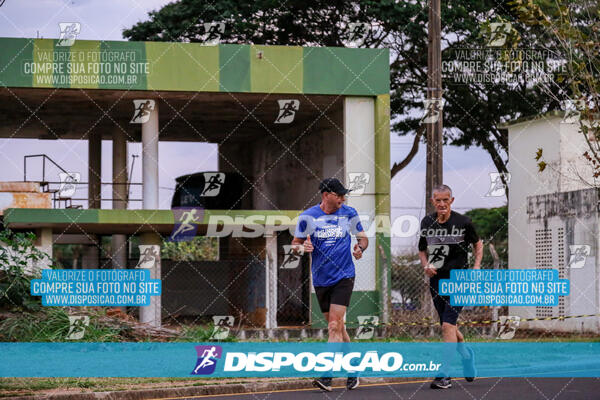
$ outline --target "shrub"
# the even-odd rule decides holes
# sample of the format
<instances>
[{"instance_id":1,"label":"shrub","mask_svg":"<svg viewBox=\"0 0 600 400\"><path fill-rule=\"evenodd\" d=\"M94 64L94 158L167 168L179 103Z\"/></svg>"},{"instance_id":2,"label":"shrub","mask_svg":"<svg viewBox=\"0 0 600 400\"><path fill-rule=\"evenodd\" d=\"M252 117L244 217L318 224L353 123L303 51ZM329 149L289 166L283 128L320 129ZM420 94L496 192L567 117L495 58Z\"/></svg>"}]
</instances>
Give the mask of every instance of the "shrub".
<instances>
[{"instance_id":1,"label":"shrub","mask_svg":"<svg viewBox=\"0 0 600 400\"><path fill-rule=\"evenodd\" d=\"M39 310L41 306L41 298L39 297L30 295L30 283L31 279L42 277L38 266L40 262L48 262L51 258L45 253L37 249L34 244L35 236L33 233L16 233L7 229L0 232L0 308L4 308L21 307L31 311Z\"/></svg>"}]
</instances>

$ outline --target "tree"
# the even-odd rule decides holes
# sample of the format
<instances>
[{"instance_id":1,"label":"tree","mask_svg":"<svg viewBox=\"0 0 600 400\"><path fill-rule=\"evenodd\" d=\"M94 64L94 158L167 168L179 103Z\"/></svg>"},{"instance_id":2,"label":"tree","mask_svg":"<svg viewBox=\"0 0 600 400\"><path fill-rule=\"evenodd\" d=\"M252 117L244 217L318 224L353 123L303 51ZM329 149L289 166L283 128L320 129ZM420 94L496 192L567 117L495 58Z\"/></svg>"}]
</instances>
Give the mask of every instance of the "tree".
<instances>
[{"instance_id":1,"label":"tree","mask_svg":"<svg viewBox=\"0 0 600 400\"><path fill-rule=\"evenodd\" d=\"M486 209L484 208L473 209L465 213L471 219L476 231L484 243L484 252L482 260L482 266L487 267L494 266L495 263L493 251L497 253L500 268L508 265L508 209L506 205L502 207Z\"/></svg>"},{"instance_id":2,"label":"tree","mask_svg":"<svg viewBox=\"0 0 600 400\"><path fill-rule=\"evenodd\" d=\"M190 241L173 242L167 241L163 241L163 245L161 251L161 258L177 261L190 261L213 260L218 260L219 247L218 246L218 238L212 237L197 236Z\"/></svg>"},{"instance_id":3,"label":"tree","mask_svg":"<svg viewBox=\"0 0 600 400\"><path fill-rule=\"evenodd\" d=\"M427 72L427 2L359 0L355 1L291 0L283 2L271 0L206 2L199 0L180 0L150 13L148 21L141 22L123 32L124 37L134 40L200 42L205 37L204 22L223 21L227 25L220 42L234 43L321 46L343 46L352 36L350 22L367 23L372 27L364 39L363 47L388 47L391 51L391 99L392 131L399 135L414 134L413 147L404 161L396 162L392 169L392 176L405 167L416 153L423 138L424 127L420 122L426 90ZM506 172L508 146L507 131L498 128L499 124L518 117L534 115L557 106L549 96L541 96L541 89L535 85L494 82L461 84L445 79L444 140L446 144L465 147L478 146L487 151L499 172ZM485 46L485 33L490 21L501 19L513 20L515 16L506 1L484 0L458 0L442 2L442 37L443 59L448 59L458 48L475 48ZM528 34L521 37L524 43L537 32L533 27Z\"/></svg>"},{"instance_id":4,"label":"tree","mask_svg":"<svg viewBox=\"0 0 600 400\"><path fill-rule=\"evenodd\" d=\"M20 307L34 311L40 309L41 305L41 298L30 294L30 283L31 279L42 277L39 269L40 264L46 264L52 261L47 254L37 249L34 244L35 240L35 234L31 233L16 233L8 229L0 231L0 308L7 308Z\"/></svg>"},{"instance_id":5,"label":"tree","mask_svg":"<svg viewBox=\"0 0 600 400\"><path fill-rule=\"evenodd\" d=\"M567 87L555 94L549 84L544 88L559 102L567 101L572 104L565 104L566 107L572 107L574 112L578 114L580 130L588 146L588 150L581 155L588 160L592 168L592 177L578 177L590 186L597 186L596 178L600 177L600 125L599 121L600 97L600 9L597 2L585 1L558 1L554 2L525 0L515 0L510 3L517 13L523 30L532 27L544 29L553 40L539 40L537 46L553 51L565 64L567 71L565 79ZM536 154L540 171L546 167L546 163L541 159L544 151L540 148Z\"/></svg>"}]
</instances>

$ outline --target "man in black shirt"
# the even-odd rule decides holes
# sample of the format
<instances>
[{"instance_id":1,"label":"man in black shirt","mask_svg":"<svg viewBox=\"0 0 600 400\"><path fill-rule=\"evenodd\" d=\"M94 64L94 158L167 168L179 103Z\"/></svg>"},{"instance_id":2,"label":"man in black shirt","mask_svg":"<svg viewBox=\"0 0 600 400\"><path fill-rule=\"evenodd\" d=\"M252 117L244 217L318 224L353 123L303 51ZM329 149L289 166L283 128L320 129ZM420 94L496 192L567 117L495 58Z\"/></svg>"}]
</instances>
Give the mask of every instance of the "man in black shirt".
<instances>
[{"instance_id":1,"label":"man in black shirt","mask_svg":"<svg viewBox=\"0 0 600 400\"><path fill-rule=\"evenodd\" d=\"M457 343L457 349L463 359L463 364L466 380L472 383L475 374L473 350L464 346L464 338L457 326L457 320L462 307L451 306L449 296L439 296L438 289L440 279L450 279L450 269L467 269L469 246L472 245L474 250L474 269L479 269L483 252L483 245L476 232L471 220L467 217L451 210L451 205L454 200L450 187L443 184L434 188L431 201L437 211L433 214L425 216L421 222L421 229L418 247L420 261L426 274L430 279L430 289L435 309L439 315L444 342ZM451 379L445 376L436 378L431 384L431 388L451 388Z\"/></svg>"}]
</instances>

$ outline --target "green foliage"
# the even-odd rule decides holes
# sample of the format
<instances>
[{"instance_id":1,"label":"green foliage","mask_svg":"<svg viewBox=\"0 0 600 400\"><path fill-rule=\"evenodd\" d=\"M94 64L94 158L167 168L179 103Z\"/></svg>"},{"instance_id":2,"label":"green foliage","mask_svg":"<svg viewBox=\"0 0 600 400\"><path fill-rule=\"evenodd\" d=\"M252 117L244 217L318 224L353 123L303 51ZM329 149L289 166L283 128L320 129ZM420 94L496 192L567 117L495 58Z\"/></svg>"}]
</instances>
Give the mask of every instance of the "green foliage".
<instances>
[{"instance_id":1,"label":"green foliage","mask_svg":"<svg viewBox=\"0 0 600 400\"><path fill-rule=\"evenodd\" d=\"M42 307L40 311L34 312L4 313L0 315L0 342L115 342L148 341L199 342L209 341L214 329L214 324L198 325L179 325L179 333L173 337L166 339L161 337L157 339L149 336L145 336L139 332L134 332L132 326L126 321L107 315L106 308L96 308ZM85 327L83 338L78 340L67 339L70 329L69 315L84 315L89 317L89 325ZM238 341L236 337L231 334L224 342Z\"/></svg>"},{"instance_id":2,"label":"green foliage","mask_svg":"<svg viewBox=\"0 0 600 400\"><path fill-rule=\"evenodd\" d=\"M161 257L165 259L170 259L176 261L190 261L213 260L218 260L219 247L218 246L218 238L213 237L195 236L192 241L172 242L164 241L161 250Z\"/></svg>"},{"instance_id":3,"label":"green foliage","mask_svg":"<svg viewBox=\"0 0 600 400\"><path fill-rule=\"evenodd\" d=\"M56 261L56 268L70 268L77 269L81 267L82 260L85 248L85 245L79 244L53 244L53 257Z\"/></svg>"},{"instance_id":4,"label":"green foliage","mask_svg":"<svg viewBox=\"0 0 600 400\"><path fill-rule=\"evenodd\" d=\"M38 312L33 313L25 312L9 316L0 322L0 341L37 342L58 342L75 341L66 339L69 334L70 326L68 308L64 307L44 307ZM108 325L101 318L105 312L85 312L90 318L90 324L85 328L84 337L79 341L92 342L109 342L125 340L126 334L126 327L120 328L115 325Z\"/></svg>"},{"instance_id":5,"label":"green foliage","mask_svg":"<svg viewBox=\"0 0 600 400\"><path fill-rule=\"evenodd\" d=\"M508 263L508 210L506 206L495 208L480 208L471 210L465 213L472 221L478 234L483 241L484 245L484 250L482 262L482 267L490 267L494 265L494 260L489 247L490 242L494 246L499 258L501 267L506 267Z\"/></svg>"},{"instance_id":6,"label":"green foliage","mask_svg":"<svg viewBox=\"0 0 600 400\"><path fill-rule=\"evenodd\" d=\"M0 232L0 308L4 308L21 307L27 310L35 311L41 307L41 298L39 297L30 295L30 280L42 276L36 266L42 262L50 262L49 256L39 250L34 246L35 236L33 233L15 233L7 229Z\"/></svg>"},{"instance_id":7,"label":"green foliage","mask_svg":"<svg viewBox=\"0 0 600 400\"><path fill-rule=\"evenodd\" d=\"M182 332L180 337L174 340L180 342L202 342L215 341L210 339L212 334L214 330L214 324L206 326L190 325L183 326ZM222 340L224 342L234 342L238 339L233 335L230 334L226 339Z\"/></svg>"},{"instance_id":8,"label":"green foliage","mask_svg":"<svg viewBox=\"0 0 600 400\"><path fill-rule=\"evenodd\" d=\"M557 100L573 102L572 106L578 113L580 131L589 147L582 155L588 162L592 170L590 176L576 176L590 186L598 186L596 181L600 174L600 109L598 100L600 96L600 9L597 2L576 0L559 0L555 1L541 0L514 0L509 2L522 26L529 29L540 28L549 33L551 40L540 40L535 44L540 48L550 50L556 59L563 61L567 72L561 77L561 85L566 86L565 90L557 93ZM539 173L547 167L546 161L540 161L541 151L536 156ZM545 89L551 92L551 81Z\"/></svg>"},{"instance_id":9,"label":"green foliage","mask_svg":"<svg viewBox=\"0 0 600 400\"><path fill-rule=\"evenodd\" d=\"M48 342L63 341L67 335L69 330L69 320L68 315L62 308L47 308L43 312L33 313L26 312L5 319L0 324L0 340L5 341L36 342Z\"/></svg>"}]
</instances>

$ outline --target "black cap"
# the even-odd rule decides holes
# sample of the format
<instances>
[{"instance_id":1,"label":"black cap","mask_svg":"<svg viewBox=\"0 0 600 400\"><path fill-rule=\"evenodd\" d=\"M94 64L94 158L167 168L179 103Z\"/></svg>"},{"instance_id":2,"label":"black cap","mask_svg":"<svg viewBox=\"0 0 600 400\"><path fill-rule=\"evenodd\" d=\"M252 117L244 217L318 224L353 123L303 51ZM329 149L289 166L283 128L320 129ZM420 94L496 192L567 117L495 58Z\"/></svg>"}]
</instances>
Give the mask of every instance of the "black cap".
<instances>
[{"instance_id":1,"label":"black cap","mask_svg":"<svg viewBox=\"0 0 600 400\"><path fill-rule=\"evenodd\" d=\"M321 193L326 192L333 192L339 195L345 195L351 191L351 190L345 188L341 182L336 178L326 178L319 184L319 189Z\"/></svg>"}]
</instances>

